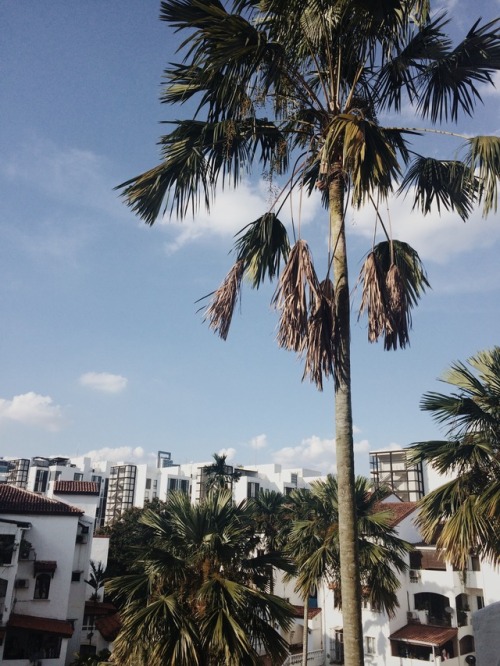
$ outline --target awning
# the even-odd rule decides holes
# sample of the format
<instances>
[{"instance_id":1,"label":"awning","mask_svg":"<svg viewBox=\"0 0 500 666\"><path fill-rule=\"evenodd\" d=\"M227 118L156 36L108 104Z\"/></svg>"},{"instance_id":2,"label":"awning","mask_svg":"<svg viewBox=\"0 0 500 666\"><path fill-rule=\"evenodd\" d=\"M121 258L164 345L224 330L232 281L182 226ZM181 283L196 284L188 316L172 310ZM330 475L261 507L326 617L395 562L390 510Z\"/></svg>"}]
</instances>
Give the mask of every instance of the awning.
<instances>
[{"instance_id":1,"label":"awning","mask_svg":"<svg viewBox=\"0 0 500 666\"><path fill-rule=\"evenodd\" d=\"M57 561L52 561L34 560L34 574L43 573L50 573L53 575L57 568Z\"/></svg>"},{"instance_id":2,"label":"awning","mask_svg":"<svg viewBox=\"0 0 500 666\"><path fill-rule=\"evenodd\" d=\"M106 641L111 642L115 640L121 628L121 621L118 613L109 616L105 616L98 619L95 624L96 628L101 634Z\"/></svg>"},{"instance_id":3,"label":"awning","mask_svg":"<svg viewBox=\"0 0 500 666\"><path fill-rule=\"evenodd\" d=\"M294 605L293 608L293 617L297 619L303 619L304 615L304 606ZM308 619L311 619L317 616L321 612L321 608L308 608Z\"/></svg>"},{"instance_id":4,"label":"awning","mask_svg":"<svg viewBox=\"0 0 500 666\"><path fill-rule=\"evenodd\" d=\"M11 614L7 623L7 629L13 628L17 629L54 634L64 638L70 638L73 634L74 629L70 621L26 615Z\"/></svg>"},{"instance_id":5,"label":"awning","mask_svg":"<svg viewBox=\"0 0 500 666\"><path fill-rule=\"evenodd\" d=\"M444 627L422 624L407 624L389 637L392 640L415 644L431 646L436 647L440 647L457 636L457 628Z\"/></svg>"}]
</instances>

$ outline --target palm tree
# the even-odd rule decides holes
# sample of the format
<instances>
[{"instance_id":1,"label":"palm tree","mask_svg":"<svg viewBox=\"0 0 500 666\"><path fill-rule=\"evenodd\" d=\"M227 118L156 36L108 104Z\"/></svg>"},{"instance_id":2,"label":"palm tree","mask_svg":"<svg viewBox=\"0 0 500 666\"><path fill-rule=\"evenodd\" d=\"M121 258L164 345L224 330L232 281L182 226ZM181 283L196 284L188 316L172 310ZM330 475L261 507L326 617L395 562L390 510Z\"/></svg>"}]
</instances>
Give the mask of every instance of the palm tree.
<instances>
[{"instance_id":1,"label":"palm tree","mask_svg":"<svg viewBox=\"0 0 500 666\"><path fill-rule=\"evenodd\" d=\"M104 586L106 574L106 567L99 561L97 564L94 560L90 560L90 573L89 578L84 580L93 590L93 592L91 596L91 600L97 602L101 600L99 592L102 587Z\"/></svg>"},{"instance_id":2,"label":"palm tree","mask_svg":"<svg viewBox=\"0 0 500 666\"><path fill-rule=\"evenodd\" d=\"M141 520L154 530L155 537L140 562L142 570L138 573L116 578L109 583L110 592L118 597L121 608L122 629L115 643L114 653L118 662L126 666L213 666L224 663L230 666L256 666L259 658L258 650L262 649L277 663L287 655L286 643L277 629L287 630L291 623L292 609L285 601L266 591L268 583L267 567L269 563L287 568L286 561L277 555L262 562L255 554L261 540L255 533L252 510L246 505L236 505L228 489L208 493L205 499L193 505L183 493L169 493L165 508L160 514L147 509Z\"/></svg>"},{"instance_id":3,"label":"palm tree","mask_svg":"<svg viewBox=\"0 0 500 666\"><path fill-rule=\"evenodd\" d=\"M205 494L214 489L232 488L234 482L238 480L241 476L241 472L226 463L227 455L220 455L214 452L213 456L214 460L213 464L208 465L203 468L203 475L206 479L204 490Z\"/></svg>"},{"instance_id":4,"label":"palm tree","mask_svg":"<svg viewBox=\"0 0 500 666\"><path fill-rule=\"evenodd\" d=\"M443 474L452 474L454 478L426 495L421 502L419 521L424 537L430 541L437 537L436 544L455 565L464 570L472 551L496 564L500 563L500 346L491 350L483 351L470 358L467 365L461 362L454 363L441 379L452 387L451 395L434 392L423 395L420 408L430 412L439 425L446 427L447 440L420 442L413 445L412 460L426 462Z\"/></svg>"},{"instance_id":5,"label":"palm tree","mask_svg":"<svg viewBox=\"0 0 500 666\"><path fill-rule=\"evenodd\" d=\"M479 96L478 84L492 83L492 73L500 67L500 34L497 21L474 25L461 43L453 47L444 30L445 16L431 20L428 0L228 0L168 0L162 3L160 19L184 34L184 61L168 65L162 102L179 105L189 101L195 105L194 117L170 122L171 131L160 139L162 163L119 186L128 205L151 226L167 209L181 217L195 212L202 201L209 209L219 185L236 186L256 162L272 181L287 176L278 196L263 213L240 232L235 243L236 261L205 310L210 327L225 340L245 274L256 289L267 279L280 278L273 302L280 312L278 344L304 356L304 374L321 389L325 378L335 378L335 431L339 489L341 573L344 599L345 657L347 666L363 666L363 645L355 509L353 436L350 365L350 303L345 225L346 206L374 205L377 223L387 238L371 248L362 270L363 292L361 309L368 312L368 334L371 342L383 337L386 350L408 345L412 310L428 283L416 251L389 235L379 206L396 190L414 193L414 206L428 214L433 207L451 209L464 221L479 202L485 214L495 208L500 167L500 140L497 136L462 137L464 156L460 162L453 146L453 159L422 156L409 150L409 139L425 130L381 126L380 116L412 109L438 133L439 126L472 114ZM329 244L320 273L299 227L293 229L293 248L279 214L294 188L320 196L327 210Z\"/></svg>"},{"instance_id":6,"label":"palm tree","mask_svg":"<svg viewBox=\"0 0 500 666\"><path fill-rule=\"evenodd\" d=\"M265 489L260 491L256 497L249 500L249 504L254 512L255 528L257 532L261 537L266 553L271 554L281 552L283 545L283 522L285 515L285 497L282 493L272 490ZM270 569L269 584L270 592L274 593L274 572L271 564Z\"/></svg>"},{"instance_id":7,"label":"palm tree","mask_svg":"<svg viewBox=\"0 0 500 666\"><path fill-rule=\"evenodd\" d=\"M310 491L304 490L294 491L288 499L291 522L286 528L286 539L284 550L294 561L298 570L296 588L301 593L304 600L304 626L307 627L307 602L312 592L323 581L329 581L336 590L335 594L343 597L340 574L339 527L339 492L337 478L329 474L326 480L313 482ZM400 585L398 574L407 569L405 556L411 549L411 545L398 537L391 524L393 514L380 504L388 492L382 487L374 489L365 477L357 477L355 483L355 499L357 515L358 548L360 556L360 573L363 595L372 607L382 609L391 617L398 605L397 592ZM303 664L307 664L307 644L305 635Z\"/></svg>"}]
</instances>

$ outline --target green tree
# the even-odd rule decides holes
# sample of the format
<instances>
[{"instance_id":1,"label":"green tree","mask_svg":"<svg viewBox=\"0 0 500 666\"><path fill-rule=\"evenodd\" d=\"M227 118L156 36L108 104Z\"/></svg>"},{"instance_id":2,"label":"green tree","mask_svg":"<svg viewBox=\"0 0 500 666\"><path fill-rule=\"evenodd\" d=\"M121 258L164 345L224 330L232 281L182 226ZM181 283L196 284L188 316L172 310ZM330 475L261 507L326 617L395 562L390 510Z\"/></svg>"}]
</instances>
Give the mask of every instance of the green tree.
<instances>
[{"instance_id":1,"label":"green tree","mask_svg":"<svg viewBox=\"0 0 500 666\"><path fill-rule=\"evenodd\" d=\"M158 512L162 511L165 503L155 497L145 508L132 507L124 511L118 519L100 529L97 534L109 537L110 541L106 573L107 578L112 578L129 573L135 561L143 552L144 544L149 542L153 535L152 529L141 522L140 518L147 507L151 508Z\"/></svg>"},{"instance_id":2,"label":"green tree","mask_svg":"<svg viewBox=\"0 0 500 666\"><path fill-rule=\"evenodd\" d=\"M167 104L194 103L194 116L170 123L171 130L160 139L162 163L119 186L128 205L151 226L167 209L181 217L195 212L202 201L209 208L220 185L236 186L255 163L276 183L284 175L286 183L268 210L242 230L235 241L236 261L205 312L210 327L226 339L244 274L255 288L280 276L273 303L281 313L277 340L282 347L300 353L305 359L304 374L322 388L324 377L335 379L335 431L339 485L340 541L346 665L363 665L363 643L355 510L353 435L350 364L350 305L345 220L347 206L374 205L379 228L388 229L378 206L395 190L414 193L414 206L426 213L444 206L465 220L478 202L486 214L496 206L498 178L500 173L500 140L497 136L463 137L463 160L458 160L455 144L452 158L426 157L410 150L408 141L423 130L382 126L379 121L403 110L431 122L431 131L472 113L479 96L479 84L491 83L491 74L500 67L500 36L497 22L475 23L462 41L454 47L444 31L445 16L431 20L428 0L227 0L170 0L162 2L160 18L186 37L181 47L185 60L167 66L162 101ZM386 350L407 346L412 309L428 283L416 251L386 234L388 238L372 248L364 264L362 310L368 311L368 332L371 342L382 336ZM326 208L329 245L321 272L314 262L308 245L295 227L292 250L287 230L278 217L292 190L301 189L320 196Z\"/></svg>"},{"instance_id":3,"label":"green tree","mask_svg":"<svg viewBox=\"0 0 500 666\"><path fill-rule=\"evenodd\" d=\"M265 552L269 554L275 554L282 551L283 543L283 521L285 517L285 497L281 492L265 489L260 491L256 497L249 500L249 505L253 510L255 515L254 517L255 529L261 537ZM269 584L270 592L274 593L274 571L272 565L270 565L269 572Z\"/></svg>"},{"instance_id":4,"label":"green tree","mask_svg":"<svg viewBox=\"0 0 500 666\"><path fill-rule=\"evenodd\" d=\"M256 555L260 540L255 531L252 511L247 504L236 505L229 490L212 491L197 504L192 504L183 493L169 494L166 510L161 513L146 509L140 521L154 531L154 537L148 549L146 543L136 573L114 579L108 585L121 602L122 629L115 643L114 655L122 666L212 666L223 664L230 666L256 665L259 659L257 648L263 648L276 664L286 657L287 647L277 628L287 630L291 623L292 609L288 603L267 591L269 563L287 568L287 561L278 556L263 558Z\"/></svg>"},{"instance_id":5,"label":"green tree","mask_svg":"<svg viewBox=\"0 0 500 666\"><path fill-rule=\"evenodd\" d=\"M93 590L90 600L98 602L101 601L100 591L104 586L106 574L106 569L101 562L96 563L94 560L90 560L90 573L89 578L84 580Z\"/></svg>"},{"instance_id":6,"label":"green tree","mask_svg":"<svg viewBox=\"0 0 500 666\"><path fill-rule=\"evenodd\" d=\"M445 475L451 474L454 478L426 495L421 502L419 521L424 537L431 541L437 536L437 546L445 550L446 557L463 570L472 551L496 564L500 563L500 347L483 351L468 359L467 363L455 362L441 379L451 387L452 394L433 392L424 394L420 408L431 413L435 421L446 429L447 439L420 442L413 445L413 460L426 462Z\"/></svg>"},{"instance_id":7,"label":"green tree","mask_svg":"<svg viewBox=\"0 0 500 666\"><path fill-rule=\"evenodd\" d=\"M329 475L326 480L313 482L310 491L304 490L295 491L288 499L291 521L287 531L284 552L292 558L297 568L296 588L302 595L304 602L304 626L307 627L307 602L313 591L318 588L321 582L327 581L334 585L337 595L343 596L340 572L341 561L339 543L339 490L336 477ZM357 520L358 548L360 559L360 575L363 594L372 607L382 609L391 617L398 606L397 591L400 585L399 574L407 569L405 556L412 548L410 544L398 537L392 525L392 512L380 504L388 492L383 488L373 489L365 477L357 477L355 481L355 500ZM307 640L305 631L303 665L307 663Z\"/></svg>"},{"instance_id":8,"label":"green tree","mask_svg":"<svg viewBox=\"0 0 500 666\"><path fill-rule=\"evenodd\" d=\"M241 477L241 472L238 470L227 464L227 455L214 453L213 455L214 461L212 464L208 465L203 468L203 475L206 479L205 492L209 492L211 490L227 488L232 488L234 483Z\"/></svg>"}]
</instances>

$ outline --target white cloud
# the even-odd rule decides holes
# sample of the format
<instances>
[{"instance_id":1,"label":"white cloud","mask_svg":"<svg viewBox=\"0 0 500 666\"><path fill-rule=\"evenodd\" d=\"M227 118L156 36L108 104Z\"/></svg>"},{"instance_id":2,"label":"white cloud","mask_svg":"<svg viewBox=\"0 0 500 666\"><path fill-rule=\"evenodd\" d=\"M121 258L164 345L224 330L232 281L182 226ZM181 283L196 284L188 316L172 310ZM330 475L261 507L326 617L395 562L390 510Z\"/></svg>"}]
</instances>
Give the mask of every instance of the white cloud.
<instances>
[{"instance_id":1,"label":"white cloud","mask_svg":"<svg viewBox=\"0 0 500 666\"><path fill-rule=\"evenodd\" d=\"M249 447L255 450L261 449L267 447L267 437L265 434L261 434L252 438L249 443Z\"/></svg>"},{"instance_id":2,"label":"white cloud","mask_svg":"<svg viewBox=\"0 0 500 666\"><path fill-rule=\"evenodd\" d=\"M44 396L29 391L28 393L15 396L10 400L4 399L0 399L0 423L11 421L42 428L52 432L60 430L63 424L62 408L59 405L55 404L50 396Z\"/></svg>"},{"instance_id":3,"label":"white cloud","mask_svg":"<svg viewBox=\"0 0 500 666\"><path fill-rule=\"evenodd\" d=\"M79 380L81 385L95 390L107 393L117 393L123 391L126 387L128 383L128 379L120 375L103 372L89 372L82 374Z\"/></svg>"},{"instance_id":4,"label":"white cloud","mask_svg":"<svg viewBox=\"0 0 500 666\"><path fill-rule=\"evenodd\" d=\"M155 458L155 454L146 454L142 446L135 447L127 446L123 446L121 447L104 447L100 449L89 451L83 454L83 457L89 457L96 462L105 461L115 462L129 461L146 463L150 462L149 458ZM76 457L81 457L78 453Z\"/></svg>"},{"instance_id":5,"label":"white cloud","mask_svg":"<svg viewBox=\"0 0 500 666\"><path fill-rule=\"evenodd\" d=\"M272 203L266 182L261 180L256 185L244 180L237 188L218 188L210 213L202 206L194 217L189 216L182 220L166 215L162 223L175 238L167 244L167 251L171 253L176 251L188 243L210 237L222 237L231 238L245 226L256 219L269 209ZM292 203L295 210L301 210L300 219L300 224L308 224L313 220L316 210L321 206L319 197L309 197L304 195L300 203L300 194L296 193ZM290 205L286 204L279 214L279 218L285 225L291 222ZM294 219L296 226L299 220Z\"/></svg>"},{"instance_id":6,"label":"white cloud","mask_svg":"<svg viewBox=\"0 0 500 666\"><path fill-rule=\"evenodd\" d=\"M411 193L405 198L396 196L389 202L389 206L393 237L409 243L419 254L422 260L432 261L441 264L445 264L459 255L470 251L491 248L493 244L500 242L500 226L493 216L483 219L479 210L475 210L467 222L462 222L457 214L442 210L440 216L437 212L424 216L416 210L412 210L413 199ZM370 206L354 212L350 221L350 227L353 233L368 239L373 238L374 213ZM386 226L388 226L387 214L382 213ZM378 238L382 238L381 232Z\"/></svg>"},{"instance_id":7,"label":"white cloud","mask_svg":"<svg viewBox=\"0 0 500 666\"><path fill-rule=\"evenodd\" d=\"M225 455L228 462L232 460L234 460L234 458L236 454L236 449L231 447L227 448L223 448L219 450L218 455L221 456Z\"/></svg>"},{"instance_id":8,"label":"white cloud","mask_svg":"<svg viewBox=\"0 0 500 666\"><path fill-rule=\"evenodd\" d=\"M34 137L19 148L14 157L5 159L0 169L7 178L13 181L29 182L30 186L36 188L56 200L58 205L62 203L70 203L76 207L118 213L120 209L119 199L113 191L112 177L108 173L110 167L101 155L74 147L63 148L48 140Z\"/></svg>"},{"instance_id":9,"label":"white cloud","mask_svg":"<svg viewBox=\"0 0 500 666\"><path fill-rule=\"evenodd\" d=\"M273 461L286 467L304 467L310 469L317 470L323 474L328 473L336 474L337 469L336 462L335 439L323 438L312 436L302 440L300 444L292 447L285 447L273 453ZM361 460L365 459L369 450L369 444L368 440L364 439L354 443L354 450L355 456L359 456Z\"/></svg>"}]
</instances>

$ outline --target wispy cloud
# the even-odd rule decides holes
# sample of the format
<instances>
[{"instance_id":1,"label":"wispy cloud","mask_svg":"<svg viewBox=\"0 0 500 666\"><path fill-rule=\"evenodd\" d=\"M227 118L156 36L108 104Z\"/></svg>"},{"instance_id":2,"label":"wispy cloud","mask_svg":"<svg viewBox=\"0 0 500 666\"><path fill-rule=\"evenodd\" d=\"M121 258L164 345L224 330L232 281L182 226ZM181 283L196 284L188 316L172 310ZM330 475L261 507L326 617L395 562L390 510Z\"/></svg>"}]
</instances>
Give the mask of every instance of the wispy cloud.
<instances>
[{"instance_id":1,"label":"wispy cloud","mask_svg":"<svg viewBox=\"0 0 500 666\"><path fill-rule=\"evenodd\" d=\"M405 198L396 196L389 202L390 220L394 238L403 240L414 247L422 259L444 265L464 253L491 247L496 243L500 243L500 226L493 216L483 220L480 210L475 210L468 221L464 223L458 217L456 213L441 210L441 215L435 213L424 216L416 210L412 210L413 200L411 194ZM367 207L353 213L350 222L350 228L354 234L370 239L373 237L374 223L374 211ZM382 210L382 215L388 226L388 216Z\"/></svg>"},{"instance_id":2,"label":"wispy cloud","mask_svg":"<svg viewBox=\"0 0 500 666\"><path fill-rule=\"evenodd\" d=\"M15 422L41 428L51 432L55 432L61 429L63 425L63 419L62 408L54 402L50 396L45 396L31 392L15 396L11 399L0 399L0 423L5 422Z\"/></svg>"},{"instance_id":3,"label":"wispy cloud","mask_svg":"<svg viewBox=\"0 0 500 666\"><path fill-rule=\"evenodd\" d=\"M118 393L124 390L128 383L128 379L120 375L103 372L87 372L80 376L79 381L81 385L94 390L107 393Z\"/></svg>"},{"instance_id":4,"label":"wispy cloud","mask_svg":"<svg viewBox=\"0 0 500 666\"><path fill-rule=\"evenodd\" d=\"M270 193L268 183L262 180L256 183L244 181L235 189L219 189L210 212L202 207L196 214L194 219L189 216L183 220L166 216L162 223L173 240L168 242L166 248L169 253L175 252L187 244L207 238L221 237L230 238L245 226L256 219L269 210L273 199L273 192ZM298 192L293 200L294 209L300 210L301 225L310 223L321 204L318 197L307 197L305 194L301 200ZM279 214L279 219L286 224L291 222L290 205L286 205Z\"/></svg>"},{"instance_id":5,"label":"wispy cloud","mask_svg":"<svg viewBox=\"0 0 500 666\"><path fill-rule=\"evenodd\" d=\"M337 470L336 462L335 439L321 438L316 436L312 436L302 440L300 444L290 447L285 447L273 453L273 461L287 467L303 467L316 470L322 473L331 473L335 474ZM369 450L369 443L366 438L354 443L354 451L355 455L366 458Z\"/></svg>"},{"instance_id":6,"label":"wispy cloud","mask_svg":"<svg viewBox=\"0 0 500 666\"><path fill-rule=\"evenodd\" d=\"M35 137L19 148L14 156L6 156L0 167L0 175L11 181L25 184L28 188L36 190L55 200L57 205L70 204L77 210L86 209L117 212L121 208L118 199L114 192L110 165L105 158L91 151L73 147L61 147L51 141Z\"/></svg>"},{"instance_id":7,"label":"wispy cloud","mask_svg":"<svg viewBox=\"0 0 500 666\"><path fill-rule=\"evenodd\" d=\"M262 449L267 447L267 437L265 434L261 434L252 438L249 443L249 447L252 449L257 450Z\"/></svg>"},{"instance_id":8,"label":"wispy cloud","mask_svg":"<svg viewBox=\"0 0 500 666\"><path fill-rule=\"evenodd\" d=\"M122 446L120 447L104 447L100 449L91 450L83 454L84 457L88 457L97 462L106 461L115 462L129 461L139 463L151 463L155 456L153 453L146 453L142 446L135 447L127 446ZM77 454L73 457L80 457L82 454Z\"/></svg>"}]
</instances>

